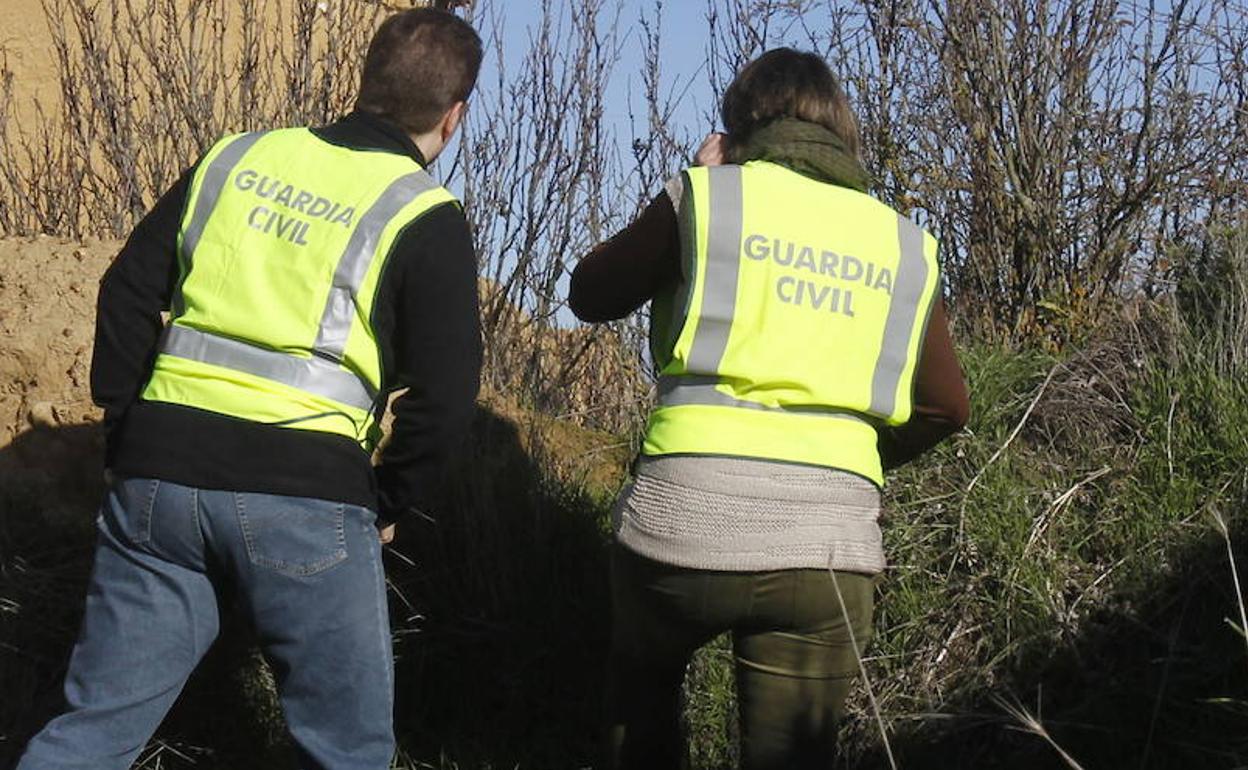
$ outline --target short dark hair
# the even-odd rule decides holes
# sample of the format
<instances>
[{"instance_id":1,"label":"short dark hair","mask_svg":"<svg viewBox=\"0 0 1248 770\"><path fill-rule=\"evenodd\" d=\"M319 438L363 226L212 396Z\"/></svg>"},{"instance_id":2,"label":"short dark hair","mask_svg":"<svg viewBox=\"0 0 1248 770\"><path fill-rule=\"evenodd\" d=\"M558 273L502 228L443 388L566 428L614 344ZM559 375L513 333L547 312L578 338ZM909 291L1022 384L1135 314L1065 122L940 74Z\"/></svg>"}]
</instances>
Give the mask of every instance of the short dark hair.
<instances>
[{"instance_id":1,"label":"short dark hair","mask_svg":"<svg viewBox=\"0 0 1248 770\"><path fill-rule=\"evenodd\" d=\"M823 59L815 54L787 48L778 48L766 52L743 67L724 94L721 111L722 122L730 140L736 144L743 143L755 129L783 117L795 118L824 126L840 138L849 152L856 156L861 148L858 125L842 86Z\"/></svg>"},{"instance_id":2,"label":"short dark hair","mask_svg":"<svg viewBox=\"0 0 1248 770\"><path fill-rule=\"evenodd\" d=\"M466 100L475 85L483 55L482 40L468 23L450 12L428 8L415 8L392 14L381 24L370 43L364 63L356 109L394 121L410 133L422 133L431 129L454 103Z\"/></svg>"}]
</instances>

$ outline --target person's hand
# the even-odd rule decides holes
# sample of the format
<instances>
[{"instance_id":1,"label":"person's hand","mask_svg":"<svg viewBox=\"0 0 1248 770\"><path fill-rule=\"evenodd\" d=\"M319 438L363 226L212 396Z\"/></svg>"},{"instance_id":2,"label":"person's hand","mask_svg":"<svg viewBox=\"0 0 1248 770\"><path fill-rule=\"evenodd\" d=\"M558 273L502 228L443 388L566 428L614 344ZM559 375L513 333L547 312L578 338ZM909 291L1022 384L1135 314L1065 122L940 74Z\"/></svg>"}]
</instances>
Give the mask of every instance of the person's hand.
<instances>
[{"instance_id":1,"label":"person's hand","mask_svg":"<svg viewBox=\"0 0 1248 770\"><path fill-rule=\"evenodd\" d=\"M388 544L393 541L396 533L396 524L392 523L379 526L379 532L380 542L383 544Z\"/></svg>"},{"instance_id":2,"label":"person's hand","mask_svg":"<svg viewBox=\"0 0 1248 770\"><path fill-rule=\"evenodd\" d=\"M701 166L715 166L725 164L726 135L719 132L711 132L702 142L694 156L694 165Z\"/></svg>"}]
</instances>

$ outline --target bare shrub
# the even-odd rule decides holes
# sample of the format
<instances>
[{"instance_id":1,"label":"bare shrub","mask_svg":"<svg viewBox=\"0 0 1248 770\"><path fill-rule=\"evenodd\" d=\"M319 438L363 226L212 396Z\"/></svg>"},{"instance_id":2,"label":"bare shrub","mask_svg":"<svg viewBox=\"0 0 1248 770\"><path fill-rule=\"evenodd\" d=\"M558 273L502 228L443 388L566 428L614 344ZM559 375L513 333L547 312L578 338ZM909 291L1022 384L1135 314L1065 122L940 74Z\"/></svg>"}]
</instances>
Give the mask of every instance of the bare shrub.
<instances>
[{"instance_id":1,"label":"bare shrub","mask_svg":"<svg viewBox=\"0 0 1248 770\"><path fill-rule=\"evenodd\" d=\"M603 118L606 87L619 49L615 21L602 0L586 0L562 9L546 0L515 72L508 69L497 8L489 3L478 4L473 12L487 29L497 64L497 81L485 84L465 123L457 166L462 172L466 209L475 234L486 288L483 294L483 326L487 341L486 380L493 389L524 397L532 409L569 416L617 432L629 432L638 425L647 405L647 383L636 326L621 324L575 332L559 330L565 305L566 280L575 260L636 210L636 193L629 194L623 180L611 130Z\"/></svg>"},{"instance_id":2,"label":"bare shrub","mask_svg":"<svg viewBox=\"0 0 1248 770\"><path fill-rule=\"evenodd\" d=\"M1120 2L971 4L936 0L825 0L705 0L705 72L712 90L705 121L714 126L719 95L740 65L769 47L790 42L821 51L843 77L860 118L875 193L928 224L942 239L948 291L960 327L981 335L1041 341L1055 349L1085 339L1087 330L1117 312L1123 295L1167 293L1176 239L1198 246L1207 216L1232 217L1245 206L1246 155L1235 151L1248 137L1247 11L1228 0L1186 0L1164 9ZM628 155L604 114L621 42L620 10L600 0L543 1L526 50L510 64L503 46L501 7L484 1L467 11L491 42L498 75L476 97L449 177L463 179L463 195L483 257L488 380L494 388L522 392L533 407L582 416L613 431L635 428L646 412L645 317L595 329L570 352L534 342L570 320L561 300L572 260L622 224L684 163L698 128L673 125L673 114L690 87L662 68L663 3L639 12L634 30L642 50ZM337 2L326 12L313 0L118 0L44 0L51 24L61 93L57 105L36 105L32 125L17 127L11 119L11 84L0 76L0 136L10 151L0 158L0 232L121 235L211 139L227 131L328 120L349 106L361 53L383 4Z\"/></svg>"},{"instance_id":3,"label":"bare shrub","mask_svg":"<svg viewBox=\"0 0 1248 770\"><path fill-rule=\"evenodd\" d=\"M122 237L184 169L217 138L226 133L282 125L327 121L351 106L364 50L383 9L373 3L335 3L331 12L313 0L150 0L44 0L60 91L55 105L36 103L32 125L18 126L3 118L12 103L11 88L0 93L0 139L10 150L0 157L0 201L16 201L20 205L0 204L0 232L11 235L45 234Z\"/></svg>"},{"instance_id":4,"label":"bare shrub","mask_svg":"<svg viewBox=\"0 0 1248 770\"><path fill-rule=\"evenodd\" d=\"M904 211L915 210L942 238L948 288L960 314L972 317L978 333L999 337L1072 336L1081 324L1095 324L1123 294L1164 291L1167 243L1200 230L1210 212L1240 210L1245 206L1242 144L1245 134L1245 8L1227 0L1193 0L1166 6L1100 0L1090 3L1038 3L1021 0L999 3L969 3L940 0L872 0L857 6L838 2L800 4L788 13L822 12L826 25L808 24L808 39L844 74L863 125L867 161L880 195Z\"/></svg>"},{"instance_id":5,"label":"bare shrub","mask_svg":"<svg viewBox=\"0 0 1248 770\"><path fill-rule=\"evenodd\" d=\"M124 236L169 184L220 135L236 131L325 122L350 109L366 44L387 5L368 2L317 3L311 0L121 0L111 7L99 0L45 0L60 91L55 105L34 104L32 124L18 127L12 120L12 72L0 63L0 138L10 150L0 158L0 234ZM586 0L572 9L545 2L530 46L515 72L506 68L498 9L482 2L470 11L487 31L499 63L498 78L476 97L447 177L462 177L463 197L483 261L483 325L487 341L486 380L496 391L522 394L529 406L620 431L633 429L645 411L648 383L640 355L642 334L636 322L574 333L559 330L563 285L573 260L636 209L639 191L625 189L612 135L603 120L603 100L617 50L614 20L599 0ZM680 145L669 137L637 164L659 179ZM650 125L666 130L653 102L646 102ZM658 90L656 52L650 86Z\"/></svg>"}]
</instances>

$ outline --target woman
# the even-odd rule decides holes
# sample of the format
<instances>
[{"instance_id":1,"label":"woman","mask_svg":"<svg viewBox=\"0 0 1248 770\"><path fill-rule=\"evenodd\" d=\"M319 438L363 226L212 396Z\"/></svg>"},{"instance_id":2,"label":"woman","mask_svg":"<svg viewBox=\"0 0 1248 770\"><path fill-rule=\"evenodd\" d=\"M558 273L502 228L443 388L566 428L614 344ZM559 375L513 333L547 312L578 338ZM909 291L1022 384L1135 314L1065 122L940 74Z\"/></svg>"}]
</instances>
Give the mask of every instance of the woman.
<instances>
[{"instance_id":1,"label":"woman","mask_svg":"<svg viewBox=\"0 0 1248 770\"><path fill-rule=\"evenodd\" d=\"M708 136L690 168L672 180L634 223L583 259L572 276L570 306L583 321L617 320L652 300L651 350L660 372L658 404L651 415L634 479L618 500L612 565L613 639L608 673L608 766L659 769L681 767L685 751L679 727L680 689L686 665L695 649L726 630L733 632L743 769L829 767L844 701L870 634L874 577L885 567L878 521L883 469L907 462L965 425L968 398L940 299L935 239L868 194L856 123L841 87L822 59L812 54L777 48L745 66L725 93L721 114L726 133Z\"/></svg>"}]
</instances>

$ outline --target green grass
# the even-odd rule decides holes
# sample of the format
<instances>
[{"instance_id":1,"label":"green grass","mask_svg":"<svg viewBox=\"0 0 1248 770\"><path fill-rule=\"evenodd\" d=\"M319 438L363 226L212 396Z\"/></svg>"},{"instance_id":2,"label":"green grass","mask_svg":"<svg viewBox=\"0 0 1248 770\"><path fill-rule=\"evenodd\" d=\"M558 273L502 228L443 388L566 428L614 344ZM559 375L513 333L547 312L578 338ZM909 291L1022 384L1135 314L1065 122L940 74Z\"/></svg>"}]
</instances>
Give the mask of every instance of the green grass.
<instances>
[{"instance_id":1,"label":"green grass","mask_svg":"<svg viewBox=\"0 0 1248 770\"><path fill-rule=\"evenodd\" d=\"M1248 667L1228 553L1247 553L1248 387L1242 372L1225 372L1202 347L1202 336L1151 316L1094 333L1082 350L1059 356L974 345L961 352L974 399L971 428L890 479L885 527L890 566L880 583L876 636L866 662L892 744L903 768L1067 766L1027 714L1083 768L1231 768L1248 762ZM536 442L511 420L483 410L437 522L410 522L388 560L398 663L398 725L402 768L577 768L593 763L608 627L605 532L610 496L579 482L584 472L555 472L611 437ZM0 670L8 695L0 708L0 765L55 703L55 689L80 610L90 539L89 489L55 507L80 525L52 529L46 502L58 479L5 485L0 501ZM288 753L272 691L245 629L233 624L195 677L145 757L144 768L278 767ZM686 683L691 751L696 768L732 768L736 757L731 652L723 637L697 655ZM877 724L859 686L843 736L842 767L887 767ZM1229 525L1224 538L1215 511Z\"/></svg>"},{"instance_id":2,"label":"green grass","mask_svg":"<svg viewBox=\"0 0 1248 770\"><path fill-rule=\"evenodd\" d=\"M974 397L971 430L897 475L890 486L886 547L894 564L883 582L871 671L906 767L966 766L1049 767L1060 760L1053 748L1025 729L1000 704L1016 698L1041 716L1053 738L1086 767L1233 767L1245 760L1244 697L1248 660L1226 617L1239 617L1224 541L1211 514L1215 509L1227 518L1235 549L1243 546L1248 458L1248 391L1242 378L1220 375L1206 363L1197 339L1181 335L1151 350L1130 336L1110 332L1083 351L1063 358L971 348L963 358ZM851 754L866 766L885 766L876 745L878 727L861 715L846 730Z\"/></svg>"}]
</instances>

